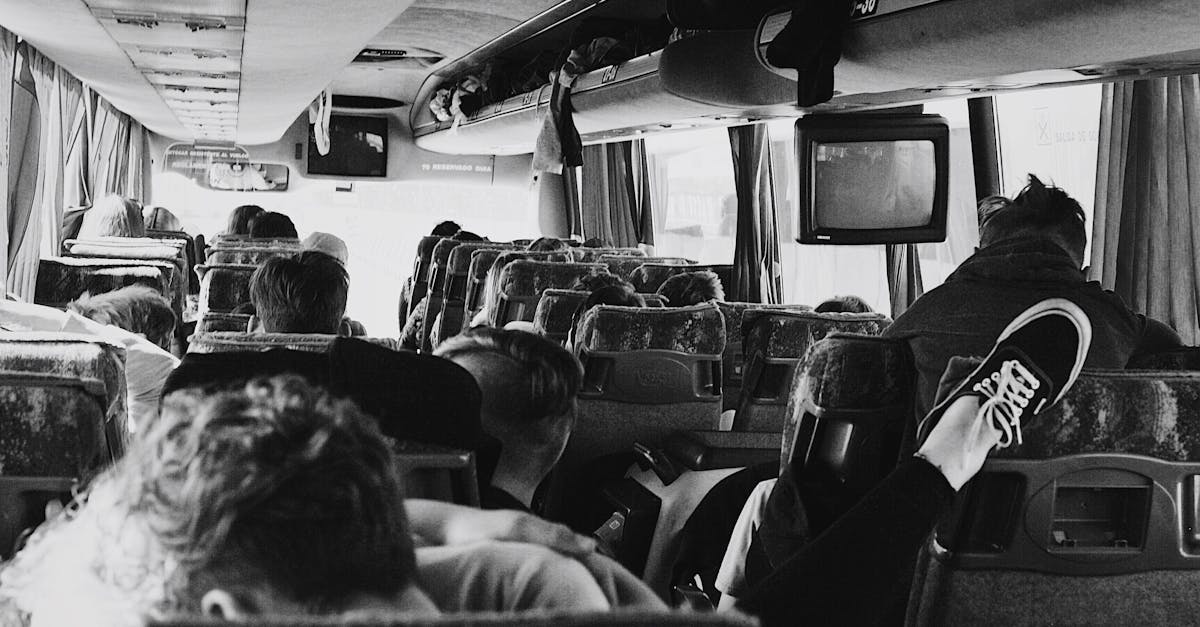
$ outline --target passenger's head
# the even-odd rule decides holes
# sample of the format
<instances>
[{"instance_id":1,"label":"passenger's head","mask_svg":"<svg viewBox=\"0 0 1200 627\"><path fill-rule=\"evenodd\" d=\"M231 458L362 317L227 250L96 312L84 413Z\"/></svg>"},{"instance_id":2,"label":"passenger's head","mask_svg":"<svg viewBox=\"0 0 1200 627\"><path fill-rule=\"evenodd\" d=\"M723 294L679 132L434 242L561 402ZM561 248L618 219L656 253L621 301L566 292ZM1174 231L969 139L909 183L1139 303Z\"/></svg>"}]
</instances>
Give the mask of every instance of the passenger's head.
<instances>
[{"instance_id":1,"label":"passenger's head","mask_svg":"<svg viewBox=\"0 0 1200 627\"><path fill-rule=\"evenodd\" d=\"M818 313L870 313L875 310L861 298L853 295L845 295L828 299L817 305L813 310Z\"/></svg>"},{"instance_id":2,"label":"passenger's head","mask_svg":"<svg viewBox=\"0 0 1200 627\"><path fill-rule=\"evenodd\" d=\"M484 429L503 443L501 465L521 465L534 482L530 490L546 475L561 455L573 426L577 394L582 382L582 371L578 361L566 350L550 340L526 332L481 328L449 338L440 344L435 354L457 363L473 375L482 392L482 419Z\"/></svg>"},{"instance_id":3,"label":"passenger's head","mask_svg":"<svg viewBox=\"0 0 1200 627\"><path fill-rule=\"evenodd\" d=\"M394 603L414 581L415 561L395 460L375 422L349 401L332 399L299 378L286 376L252 381L243 390L205 395L187 389L166 397L161 417L121 464L122 485L132 492L133 516L141 516L179 567L168 583L183 609L232 618L245 613L335 613L355 608L367 597Z\"/></svg>"},{"instance_id":4,"label":"passenger's head","mask_svg":"<svg viewBox=\"0 0 1200 627\"><path fill-rule=\"evenodd\" d=\"M581 246L585 248L605 248L605 242L599 238L593 237L587 239L582 242Z\"/></svg>"},{"instance_id":5,"label":"passenger's head","mask_svg":"<svg viewBox=\"0 0 1200 627\"><path fill-rule=\"evenodd\" d=\"M646 302L642 295L635 292L629 285L608 285L593 290L581 305L577 312L576 317L596 306L603 305L633 307L646 307Z\"/></svg>"},{"instance_id":6,"label":"passenger's head","mask_svg":"<svg viewBox=\"0 0 1200 627\"><path fill-rule=\"evenodd\" d=\"M283 214L275 212L263 212L251 220L249 234L251 239L298 239L298 234L296 228L290 218Z\"/></svg>"},{"instance_id":7,"label":"passenger's head","mask_svg":"<svg viewBox=\"0 0 1200 627\"><path fill-rule=\"evenodd\" d=\"M93 295L87 293L68 304L67 309L99 323L118 327L127 331L145 336L148 341L163 347L169 347L172 333L178 321L169 300L156 290L145 285L132 285L110 292Z\"/></svg>"},{"instance_id":8,"label":"passenger's head","mask_svg":"<svg viewBox=\"0 0 1200 627\"><path fill-rule=\"evenodd\" d=\"M447 220L436 225L430 235L442 237L452 237L461 230L461 226L455 222Z\"/></svg>"},{"instance_id":9,"label":"passenger's head","mask_svg":"<svg viewBox=\"0 0 1200 627\"><path fill-rule=\"evenodd\" d=\"M144 224L147 230L166 231L183 231L183 224L172 212L163 207L156 206L154 207L145 207L142 211Z\"/></svg>"},{"instance_id":10,"label":"passenger's head","mask_svg":"<svg viewBox=\"0 0 1200 627\"><path fill-rule=\"evenodd\" d=\"M624 286L629 287L632 291L633 287L627 280L619 276L605 272L597 272L576 278L570 289L576 291L586 291L590 292L603 287L612 286Z\"/></svg>"},{"instance_id":11,"label":"passenger's head","mask_svg":"<svg viewBox=\"0 0 1200 627\"><path fill-rule=\"evenodd\" d=\"M266 211L262 207L255 205L242 205L237 207L231 212L229 216L225 233L231 235L237 235L250 236L250 225L254 218Z\"/></svg>"},{"instance_id":12,"label":"passenger's head","mask_svg":"<svg viewBox=\"0 0 1200 627\"><path fill-rule=\"evenodd\" d=\"M301 242L303 250L310 250L324 253L336 259L344 265L347 263L349 254L347 245L344 240L334 235L323 232L313 232Z\"/></svg>"},{"instance_id":13,"label":"passenger's head","mask_svg":"<svg viewBox=\"0 0 1200 627\"><path fill-rule=\"evenodd\" d=\"M657 293L667 299L667 307L684 307L708 302L713 300L724 301L725 295L719 278L714 272L706 270L680 273L669 278L660 286Z\"/></svg>"},{"instance_id":14,"label":"passenger's head","mask_svg":"<svg viewBox=\"0 0 1200 627\"><path fill-rule=\"evenodd\" d=\"M251 301L264 330L269 333L304 333L337 334L346 307L349 279L345 268L334 258L318 251L305 251L290 257L273 257L264 262L254 273L250 282Z\"/></svg>"},{"instance_id":15,"label":"passenger's head","mask_svg":"<svg viewBox=\"0 0 1200 627\"><path fill-rule=\"evenodd\" d=\"M1080 204L1059 188L1046 186L1035 176L1030 174L1028 185L1014 198L1009 206L993 211L980 226L980 246L985 247L1004 241L1021 238L1048 237L1064 249L1081 268L1083 264L1087 240L1085 216Z\"/></svg>"},{"instance_id":16,"label":"passenger's head","mask_svg":"<svg viewBox=\"0 0 1200 627\"><path fill-rule=\"evenodd\" d=\"M549 252L566 251L570 249L568 243L557 238L549 237L540 237L529 244L526 250L532 252Z\"/></svg>"},{"instance_id":17,"label":"passenger's head","mask_svg":"<svg viewBox=\"0 0 1200 627\"><path fill-rule=\"evenodd\" d=\"M484 237L469 231L461 230L454 234L453 239L462 242L480 242L484 241Z\"/></svg>"},{"instance_id":18,"label":"passenger's head","mask_svg":"<svg viewBox=\"0 0 1200 627\"><path fill-rule=\"evenodd\" d=\"M146 230L140 204L132 200L113 194L102 198L83 214L78 237L84 239L99 237L145 237Z\"/></svg>"}]
</instances>

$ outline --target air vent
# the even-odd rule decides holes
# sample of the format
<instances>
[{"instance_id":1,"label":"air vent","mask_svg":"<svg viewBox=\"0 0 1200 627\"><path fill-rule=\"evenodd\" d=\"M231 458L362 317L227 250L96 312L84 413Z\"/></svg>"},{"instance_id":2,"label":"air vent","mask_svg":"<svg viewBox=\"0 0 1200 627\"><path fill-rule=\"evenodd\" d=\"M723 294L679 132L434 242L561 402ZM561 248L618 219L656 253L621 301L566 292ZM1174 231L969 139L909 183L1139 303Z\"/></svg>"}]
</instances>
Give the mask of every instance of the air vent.
<instances>
[{"instance_id":1,"label":"air vent","mask_svg":"<svg viewBox=\"0 0 1200 627\"><path fill-rule=\"evenodd\" d=\"M352 62L358 64L385 65L389 68L397 68L426 69L442 61L445 56L430 50L413 47L414 48L397 49L367 48L361 51Z\"/></svg>"},{"instance_id":2,"label":"air vent","mask_svg":"<svg viewBox=\"0 0 1200 627\"><path fill-rule=\"evenodd\" d=\"M332 104L335 108L358 109L391 109L405 106L405 102L389 98L369 96L360 96L334 95Z\"/></svg>"}]
</instances>

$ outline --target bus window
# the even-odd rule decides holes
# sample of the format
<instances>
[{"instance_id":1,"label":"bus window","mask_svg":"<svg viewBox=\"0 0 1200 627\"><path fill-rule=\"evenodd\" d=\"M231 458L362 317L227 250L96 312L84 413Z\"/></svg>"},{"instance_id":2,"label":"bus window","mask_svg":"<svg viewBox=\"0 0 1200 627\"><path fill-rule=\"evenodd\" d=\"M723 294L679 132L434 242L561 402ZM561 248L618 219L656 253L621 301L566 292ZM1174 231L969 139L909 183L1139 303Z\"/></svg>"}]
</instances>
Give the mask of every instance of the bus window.
<instances>
[{"instance_id":1,"label":"bus window","mask_svg":"<svg viewBox=\"0 0 1200 627\"><path fill-rule=\"evenodd\" d=\"M978 245L977 197L975 187L967 105L965 98L927 103L924 107L925 112L943 116L950 123L950 175L949 206L947 220L947 237L945 242L918 244L923 289L927 291L941 284L958 265L972 255Z\"/></svg>"},{"instance_id":2,"label":"bus window","mask_svg":"<svg viewBox=\"0 0 1200 627\"><path fill-rule=\"evenodd\" d=\"M1035 174L1045 182L1065 189L1083 207L1090 232L1094 207L1098 139L1102 85L1094 84L999 95L995 97L996 122L1001 154L1001 181L1004 195L1012 197L1026 185L1028 173ZM1087 256L1090 258L1090 236Z\"/></svg>"},{"instance_id":3,"label":"bus window","mask_svg":"<svg viewBox=\"0 0 1200 627\"><path fill-rule=\"evenodd\" d=\"M646 137L645 142L656 202L654 206L655 255L690 258L703 263L728 264L734 261L737 208L729 133L724 127L668 133Z\"/></svg>"}]
</instances>

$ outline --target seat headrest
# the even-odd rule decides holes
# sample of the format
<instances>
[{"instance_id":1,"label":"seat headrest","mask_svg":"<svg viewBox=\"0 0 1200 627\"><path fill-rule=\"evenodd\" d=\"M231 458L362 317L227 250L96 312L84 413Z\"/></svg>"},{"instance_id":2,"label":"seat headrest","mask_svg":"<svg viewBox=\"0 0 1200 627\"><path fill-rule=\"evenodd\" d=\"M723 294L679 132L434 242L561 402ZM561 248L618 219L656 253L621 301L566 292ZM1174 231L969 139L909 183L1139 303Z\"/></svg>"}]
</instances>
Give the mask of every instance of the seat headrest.
<instances>
[{"instance_id":1,"label":"seat headrest","mask_svg":"<svg viewBox=\"0 0 1200 627\"><path fill-rule=\"evenodd\" d=\"M258 265L273 257L287 257L297 253L299 249L291 248L263 247L242 247L234 249L215 249L210 251L206 260L207 265L229 264Z\"/></svg>"},{"instance_id":2,"label":"seat headrest","mask_svg":"<svg viewBox=\"0 0 1200 627\"><path fill-rule=\"evenodd\" d=\"M506 265L500 274L499 287L500 293L509 296L530 296L540 294L548 289L566 289L572 286L577 279L592 274L609 274L605 265L593 264L525 260L514 261Z\"/></svg>"},{"instance_id":3,"label":"seat headrest","mask_svg":"<svg viewBox=\"0 0 1200 627\"><path fill-rule=\"evenodd\" d=\"M835 332L854 333L868 335L879 335L892 321L881 313L818 313L810 311L767 310L748 310L743 313L744 349L747 356L756 351L769 358L799 358L817 341Z\"/></svg>"},{"instance_id":4,"label":"seat headrest","mask_svg":"<svg viewBox=\"0 0 1200 627\"><path fill-rule=\"evenodd\" d=\"M299 239L291 238L248 238L226 239L220 236L210 247L211 250L242 248L250 247L259 248L288 248L298 250L302 247L301 243Z\"/></svg>"},{"instance_id":5,"label":"seat headrest","mask_svg":"<svg viewBox=\"0 0 1200 627\"><path fill-rule=\"evenodd\" d=\"M506 250L497 248L482 248L471 252L468 273L471 278L475 280L481 280L487 275L494 263Z\"/></svg>"},{"instance_id":6,"label":"seat headrest","mask_svg":"<svg viewBox=\"0 0 1200 627\"><path fill-rule=\"evenodd\" d=\"M447 264L450 274L459 275L464 275L468 273L473 259L474 254L477 250L492 249L503 251L513 249L509 245L486 242L465 242L452 249Z\"/></svg>"},{"instance_id":7,"label":"seat headrest","mask_svg":"<svg viewBox=\"0 0 1200 627\"><path fill-rule=\"evenodd\" d=\"M173 260L183 254L185 243L178 240L169 240L146 238L122 238L115 237L91 240L66 240L63 245L70 257L107 257L125 259L169 260Z\"/></svg>"},{"instance_id":8,"label":"seat headrest","mask_svg":"<svg viewBox=\"0 0 1200 627\"><path fill-rule=\"evenodd\" d=\"M261 351L282 348L310 352L327 352L338 335L322 334L258 333L232 331L218 331L206 333L198 333L192 338L188 353L207 353ZM399 350L399 342L390 338L380 338L358 337L357 339L395 350Z\"/></svg>"},{"instance_id":9,"label":"seat headrest","mask_svg":"<svg viewBox=\"0 0 1200 627\"><path fill-rule=\"evenodd\" d=\"M567 333L573 320L574 313L587 299L589 292L563 289L547 289L542 293L533 317L533 326L538 332L550 334Z\"/></svg>"},{"instance_id":10,"label":"seat headrest","mask_svg":"<svg viewBox=\"0 0 1200 627\"><path fill-rule=\"evenodd\" d=\"M655 263L675 265L695 265L695 261L683 258L671 257L643 257L605 254L597 260L607 265L612 273L626 278L639 267L648 263Z\"/></svg>"},{"instance_id":11,"label":"seat headrest","mask_svg":"<svg viewBox=\"0 0 1200 627\"><path fill-rule=\"evenodd\" d=\"M247 330L251 315L243 314L212 312L206 312L197 322L195 333L200 334L221 331L232 331L243 332Z\"/></svg>"},{"instance_id":12,"label":"seat headrest","mask_svg":"<svg viewBox=\"0 0 1200 627\"><path fill-rule=\"evenodd\" d=\"M588 263L600 262L602 257L609 256L617 256L641 258L646 258L645 252L638 248L591 248L577 247L570 250L572 255L577 262Z\"/></svg>"},{"instance_id":13,"label":"seat headrest","mask_svg":"<svg viewBox=\"0 0 1200 627\"><path fill-rule=\"evenodd\" d=\"M653 349L674 351L689 354L720 356L725 347L724 319L715 304L707 303L690 307L674 308L634 308L601 305L593 308L585 314L576 340L581 349L591 351L629 351Z\"/></svg>"},{"instance_id":14,"label":"seat headrest","mask_svg":"<svg viewBox=\"0 0 1200 627\"><path fill-rule=\"evenodd\" d=\"M724 290L732 290L732 276L733 266L726 264L677 264L645 263L630 273L628 279L634 286L637 291L643 293L655 293L667 279L678 274L687 272L710 271L717 275Z\"/></svg>"},{"instance_id":15,"label":"seat headrest","mask_svg":"<svg viewBox=\"0 0 1200 627\"><path fill-rule=\"evenodd\" d=\"M434 246L430 259L430 264L437 264L443 266L447 263L452 250L463 244L464 242L452 239L443 239Z\"/></svg>"},{"instance_id":16,"label":"seat headrest","mask_svg":"<svg viewBox=\"0 0 1200 627\"><path fill-rule=\"evenodd\" d=\"M1200 371L1200 347L1181 347L1160 352L1132 356L1126 367L1128 369L1163 370L1195 370Z\"/></svg>"},{"instance_id":17,"label":"seat headrest","mask_svg":"<svg viewBox=\"0 0 1200 627\"><path fill-rule=\"evenodd\" d=\"M796 304L777 304L734 302L719 302L717 304L726 320L726 329L729 341L741 342L743 338L743 321L748 311L766 310L771 311L811 311L811 306Z\"/></svg>"},{"instance_id":18,"label":"seat headrest","mask_svg":"<svg viewBox=\"0 0 1200 627\"><path fill-rule=\"evenodd\" d=\"M1124 453L1148 456L1168 461L1200 462L1200 371L1153 371L1085 370L1060 403L1022 425L1023 443L996 452L997 457L1039 459L1086 453Z\"/></svg>"},{"instance_id":19,"label":"seat headrest","mask_svg":"<svg viewBox=\"0 0 1200 627\"><path fill-rule=\"evenodd\" d=\"M59 257L40 259L35 287L35 303L61 307L88 291L93 294L106 293L129 285L138 284L150 286L169 298L173 296L173 289L178 279L178 267L171 262L141 259L102 259L75 257Z\"/></svg>"}]
</instances>

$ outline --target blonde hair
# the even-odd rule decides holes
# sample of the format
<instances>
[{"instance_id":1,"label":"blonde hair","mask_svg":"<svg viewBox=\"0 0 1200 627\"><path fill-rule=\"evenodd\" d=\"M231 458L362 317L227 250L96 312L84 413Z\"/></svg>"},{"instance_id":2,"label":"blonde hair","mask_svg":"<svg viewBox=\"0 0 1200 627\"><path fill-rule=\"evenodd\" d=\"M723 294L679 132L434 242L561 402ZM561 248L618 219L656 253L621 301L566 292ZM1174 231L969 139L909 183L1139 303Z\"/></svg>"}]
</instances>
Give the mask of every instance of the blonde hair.
<instances>
[{"instance_id":1,"label":"blonde hair","mask_svg":"<svg viewBox=\"0 0 1200 627\"><path fill-rule=\"evenodd\" d=\"M145 237L146 230L140 204L136 201L113 194L101 199L84 213L78 235L81 240L100 237Z\"/></svg>"}]
</instances>

